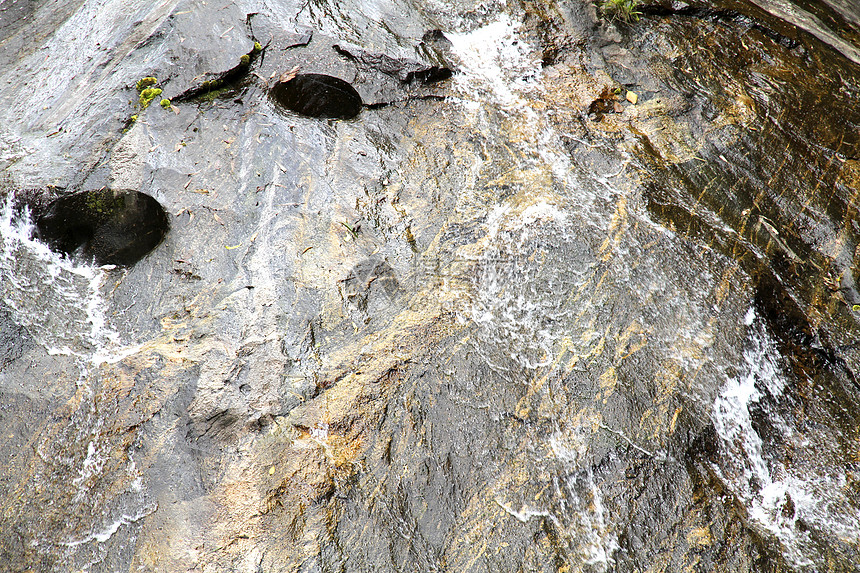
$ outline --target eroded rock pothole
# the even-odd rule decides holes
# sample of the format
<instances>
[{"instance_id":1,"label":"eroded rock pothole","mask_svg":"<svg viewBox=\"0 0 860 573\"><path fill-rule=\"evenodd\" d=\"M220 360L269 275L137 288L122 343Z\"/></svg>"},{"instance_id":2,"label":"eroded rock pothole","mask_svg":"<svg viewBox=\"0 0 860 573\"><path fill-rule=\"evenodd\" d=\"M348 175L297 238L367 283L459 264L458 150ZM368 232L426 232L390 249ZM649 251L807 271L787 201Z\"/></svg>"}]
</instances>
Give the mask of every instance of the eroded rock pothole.
<instances>
[{"instance_id":1,"label":"eroded rock pothole","mask_svg":"<svg viewBox=\"0 0 860 573\"><path fill-rule=\"evenodd\" d=\"M35 235L53 250L75 258L92 261L99 265L132 266L155 248L164 239L169 227L167 214L159 202L149 195L136 191L118 191L104 189L95 191L86 191L64 196L52 201L41 213L37 213Z\"/></svg>"},{"instance_id":2,"label":"eroded rock pothole","mask_svg":"<svg viewBox=\"0 0 860 573\"><path fill-rule=\"evenodd\" d=\"M352 85L337 77L317 73L299 74L288 72L270 89L270 96L278 106L302 115L319 118L350 119L358 115L364 106L361 97Z\"/></svg>"}]
</instances>

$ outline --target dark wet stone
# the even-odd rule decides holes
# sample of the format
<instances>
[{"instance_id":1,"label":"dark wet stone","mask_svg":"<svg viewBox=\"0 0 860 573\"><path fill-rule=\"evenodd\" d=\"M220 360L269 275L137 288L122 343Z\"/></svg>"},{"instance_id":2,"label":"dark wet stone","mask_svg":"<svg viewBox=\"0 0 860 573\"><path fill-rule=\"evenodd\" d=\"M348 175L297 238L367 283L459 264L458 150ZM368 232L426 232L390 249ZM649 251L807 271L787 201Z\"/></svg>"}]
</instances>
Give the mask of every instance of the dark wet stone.
<instances>
[{"instance_id":1,"label":"dark wet stone","mask_svg":"<svg viewBox=\"0 0 860 573\"><path fill-rule=\"evenodd\" d=\"M32 341L24 328L15 323L11 315L4 309L0 307L0 371L2 371L7 365L21 357L28 348L32 345Z\"/></svg>"},{"instance_id":2,"label":"dark wet stone","mask_svg":"<svg viewBox=\"0 0 860 573\"><path fill-rule=\"evenodd\" d=\"M341 55L356 62L394 78L405 84L409 84L416 81L423 84L428 84L449 79L454 74L450 67L442 65L429 65L416 61L403 58L393 58L385 54L370 52L349 44L337 44L332 47Z\"/></svg>"},{"instance_id":3,"label":"dark wet stone","mask_svg":"<svg viewBox=\"0 0 860 573\"><path fill-rule=\"evenodd\" d=\"M588 113L595 118L596 121L600 121L606 113L620 113L624 109L618 101L617 95L606 86L598 98L592 101L588 109Z\"/></svg>"},{"instance_id":4,"label":"dark wet stone","mask_svg":"<svg viewBox=\"0 0 860 573\"><path fill-rule=\"evenodd\" d=\"M362 110L362 99L356 90L347 82L338 78L321 74L299 74L292 78L276 83L271 92L271 96L276 103L285 108L302 115L321 118L349 119L355 117Z\"/></svg>"},{"instance_id":5,"label":"dark wet stone","mask_svg":"<svg viewBox=\"0 0 860 573\"><path fill-rule=\"evenodd\" d=\"M134 264L157 246L165 236L169 225L167 216L161 205L152 197L143 193L132 191L99 190L77 193L59 198L49 204L44 212L38 216L36 224L36 236L58 252L92 261L99 265L110 264L129 266Z\"/></svg>"}]
</instances>

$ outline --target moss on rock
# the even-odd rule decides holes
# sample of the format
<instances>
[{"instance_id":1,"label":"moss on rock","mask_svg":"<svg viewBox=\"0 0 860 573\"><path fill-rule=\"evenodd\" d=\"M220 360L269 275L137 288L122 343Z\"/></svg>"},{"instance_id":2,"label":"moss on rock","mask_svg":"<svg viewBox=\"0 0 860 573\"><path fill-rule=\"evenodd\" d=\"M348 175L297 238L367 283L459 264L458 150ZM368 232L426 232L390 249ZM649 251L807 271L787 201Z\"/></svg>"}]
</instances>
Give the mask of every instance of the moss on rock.
<instances>
[{"instance_id":1,"label":"moss on rock","mask_svg":"<svg viewBox=\"0 0 860 573\"><path fill-rule=\"evenodd\" d=\"M146 88L140 92L139 102L141 110L145 109L149 106L153 99L157 97L162 94L162 89L158 88Z\"/></svg>"},{"instance_id":2,"label":"moss on rock","mask_svg":"<svg viewBox=\"0 0 860 573\"><path fill-rule=\"evenodd\" d=\"M156 77L148 76L150 77L145 77L139 80L136 84L136 89L139 93L145 90L145 89L157 84L158 81Z\"/></svg>"}]
</instances>

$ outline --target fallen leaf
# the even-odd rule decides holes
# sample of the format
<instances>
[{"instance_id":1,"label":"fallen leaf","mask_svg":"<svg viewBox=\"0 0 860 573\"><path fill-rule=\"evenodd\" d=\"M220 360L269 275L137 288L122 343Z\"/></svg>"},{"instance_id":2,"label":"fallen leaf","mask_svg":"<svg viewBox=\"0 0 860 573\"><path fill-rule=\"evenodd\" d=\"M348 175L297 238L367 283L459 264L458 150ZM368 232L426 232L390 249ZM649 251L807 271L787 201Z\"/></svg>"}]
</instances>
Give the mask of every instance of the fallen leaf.
<instances>
[{"instance_id":1,"label":"fallen leaf","mask_svg":"<svg viewBox=\"0 0 860 573\"><path fill-rule=\"evenodd\" d=\"M638 97L636 93L631 91L627 91L626 96L627 101L631 102L630 103L635 105L638 101Z\"/></svg>"},{"instance_id":2,"label":"fallen leaf","mask_svg":"<svg viewBox=\"0 0 860 573\"><path fill-rule=\"evenodd\" d=\"M278 81L282 83L282 82L286 82L291 80L296 77L301 66L296 66L290 70L285 72L280 76Z\"/></svg>"}]
</instances>

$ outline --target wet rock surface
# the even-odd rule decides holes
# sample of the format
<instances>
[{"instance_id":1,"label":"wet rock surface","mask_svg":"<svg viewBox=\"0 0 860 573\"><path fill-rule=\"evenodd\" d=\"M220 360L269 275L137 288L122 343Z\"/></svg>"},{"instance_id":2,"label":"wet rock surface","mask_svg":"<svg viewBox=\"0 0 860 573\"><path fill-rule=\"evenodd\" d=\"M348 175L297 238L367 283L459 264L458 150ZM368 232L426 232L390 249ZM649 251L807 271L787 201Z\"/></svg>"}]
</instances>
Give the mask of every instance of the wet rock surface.
<instances>
[{"instance_id":1,"label":"wet rock surface","mask_svg":"<svg viewBox=\"0 0 860 573\"><path fill-rule=\"evenodd\" d=\"M0 29L0 159L3 196L0 325L0 487L0 561L15 571L855 571L860 558L858 271L857 191L860 187L860 70L854 57L858 25L846 3L654 2L636 23L604 22L588 2L471 3L173 2L64 3L60 12L41 2ZM125 269L99 269L58 257L34 239L17 206L73 198L75 189L145 189L166 211L171 231L152 253ZM295 72L342 78L368 106L348 122L281 112L268 94L279 78ZM171 105L140 107L137 84L153 76Z\"/></svg>"}]
</instances>

